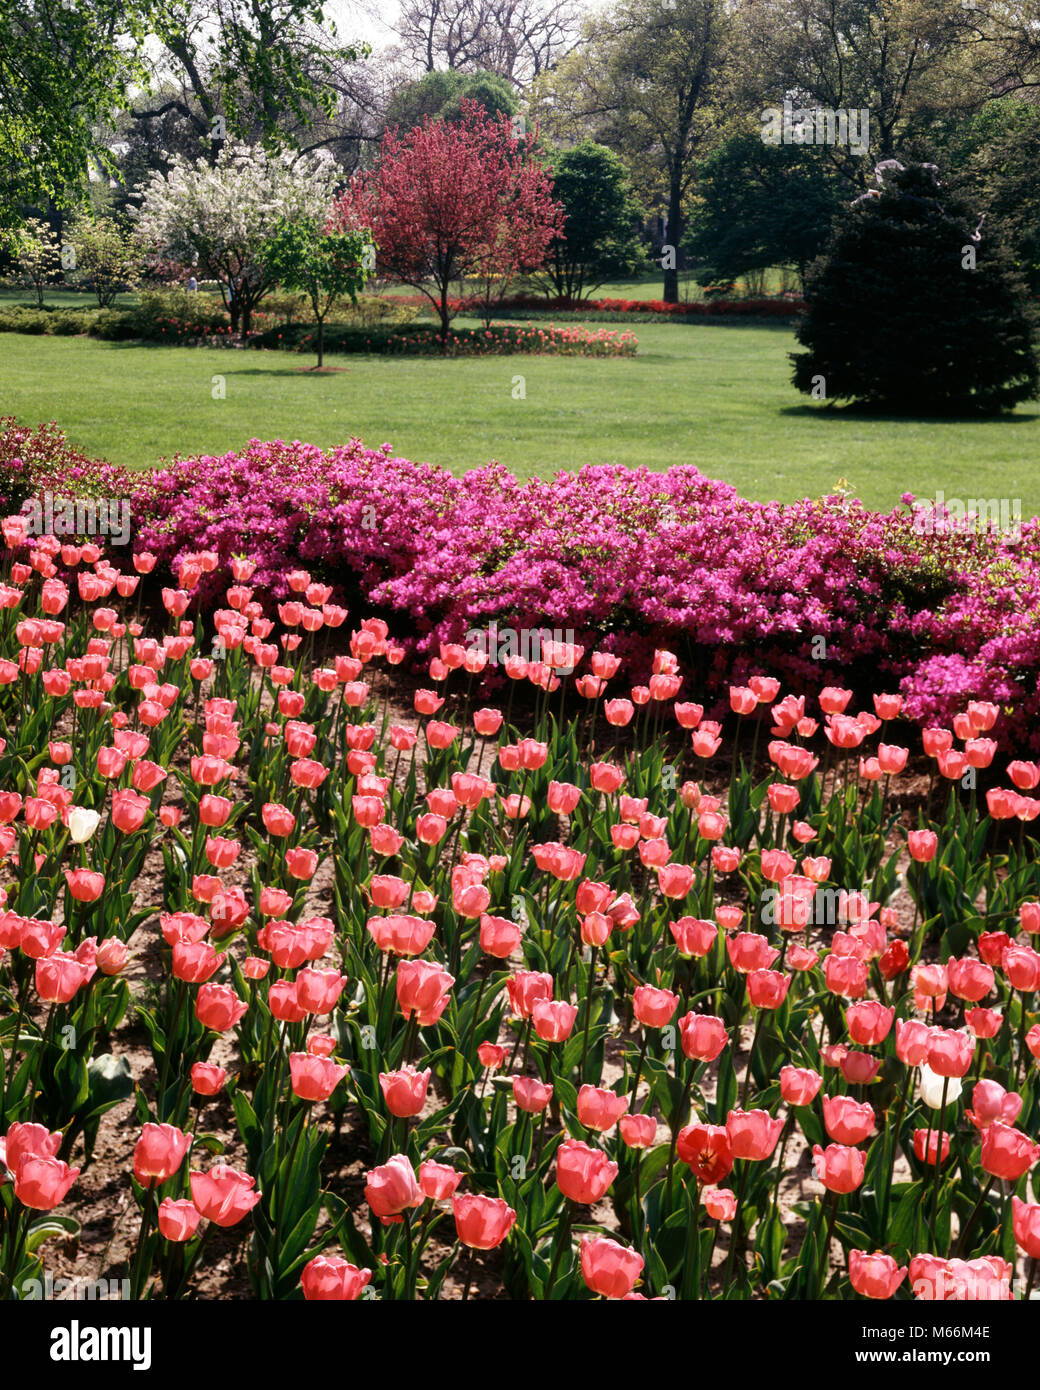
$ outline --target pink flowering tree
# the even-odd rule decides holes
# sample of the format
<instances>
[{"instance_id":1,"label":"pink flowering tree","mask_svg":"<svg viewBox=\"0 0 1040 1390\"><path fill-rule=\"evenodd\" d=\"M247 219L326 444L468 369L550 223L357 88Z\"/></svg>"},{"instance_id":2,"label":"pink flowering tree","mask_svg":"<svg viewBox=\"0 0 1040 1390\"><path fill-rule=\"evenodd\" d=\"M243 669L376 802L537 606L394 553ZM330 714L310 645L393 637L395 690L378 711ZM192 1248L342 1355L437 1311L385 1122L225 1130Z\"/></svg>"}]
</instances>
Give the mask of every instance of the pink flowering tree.
<instances>
[{"instance_id":1,"label":"pink flowering tree","mask_svg":"<svg viewBox=\"0 0 1040 1390\"><path fill-rule=\"evenodd\" d=\"M533 134L518 135L507 116L490 117L478 103L463 99L459 121L431 119L401 135L394 128L384 136L378 169L356 176L337 204L337 215L344 226L370 225L377 245L377 271L422 292L440 315L440 338L445 345L453 313L448 300L451 283L465 277L477 278L484 288L486 321L494 298L515 275L540 267L553 238L562 235L563 211L553 199L550 175L532 158Z\"/></svg>"}]
</instances>

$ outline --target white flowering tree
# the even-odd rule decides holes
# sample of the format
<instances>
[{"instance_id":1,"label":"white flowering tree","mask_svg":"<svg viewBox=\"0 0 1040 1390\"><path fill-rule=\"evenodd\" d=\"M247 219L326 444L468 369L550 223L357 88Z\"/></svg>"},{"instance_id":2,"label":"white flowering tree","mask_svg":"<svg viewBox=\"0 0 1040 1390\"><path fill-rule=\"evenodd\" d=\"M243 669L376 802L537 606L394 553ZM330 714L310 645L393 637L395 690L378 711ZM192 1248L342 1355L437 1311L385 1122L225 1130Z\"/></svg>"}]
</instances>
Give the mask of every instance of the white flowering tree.
<instances>
[{"instance_id":1,"label":"white flowering tree","mask_svg":"<svg viewBox=\"0 0 1040 1390\"><path fill-rule=\"evenodd\" d=\"M272 268L263 264L262 251L274 231L287 220L325 218L342 177L328 154L294 155L290 153L270 154L260 147L227 146L214 166L176 158L167 176L157 173L142 187L143 203L139 214L138 237L144 249L193 265L204 277L215 279L225 288L233 330L247 336L255 307L276 282Z\"/></svg>"}]
</instances>

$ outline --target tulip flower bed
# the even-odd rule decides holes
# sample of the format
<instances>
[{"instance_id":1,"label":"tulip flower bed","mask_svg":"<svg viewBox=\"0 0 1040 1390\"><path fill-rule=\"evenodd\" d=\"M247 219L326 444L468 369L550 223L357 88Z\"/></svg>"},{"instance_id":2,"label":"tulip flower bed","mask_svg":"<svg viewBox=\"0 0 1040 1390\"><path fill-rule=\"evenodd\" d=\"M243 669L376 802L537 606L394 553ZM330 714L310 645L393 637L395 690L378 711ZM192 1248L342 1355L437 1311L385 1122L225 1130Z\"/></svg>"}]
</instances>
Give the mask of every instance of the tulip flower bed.
<instances>
[{"instance_id":1,"label":"tulip flower bed","mask_svg":"<svg viewBox=\"0 0 1040 1390\"><path fill-rule=\"evenodd\" d=\"M639 341L634 333L590 328L580 325L569 326L496 323L488 327L450 329L445 346L435 325L375 327L361 328L331 324L325 331L325 351L333 353L363 352L413 356L494 356L524 354L595 357L635 357ZM250 346L309 352L316 351L316 330L304 324L270 329L251 340Z\"/></svg>"},{"instance_id":2,"label":"tulip flower bed","mask_svg":"<svg viewBox=\"0 0 1040 1390\"><path fill-rule=\"evenodd\" d=\"M252 582L259 598L284 599L290 571L304 566L335 589L336 602L378 610L406 634L409 652L423 659L493 622L512 629L548 627L592 647L602 635L637 680L648 675L655 645L678 652L697 698L715 702L754 671L768 669L808 696L830 683L852 684L865 700L877 678L904 695L906 713L919 724L948 721L973 698L998 703L1006 710L995 735L1006 749L1040 750L1040 642L1034 616L1040 606L1040 527L1028 520L1015 536L947 527L920 530L909 506L878 514L838 496L786 505L748 501L732 487L684 466L660 472L593 466L524 484L497 464L461 476L353 442L328 452L300 443L254 441L240 453L183 459L149 473L128 472L77 454L53 425L30 430L0 418L0 488L11 510L47 491L129 499L137 550L151 552L166 569L188 550L216 550L222 569L199 582L206 609L223 603L221 577L234 554L244 548L258 563Z\"/></svg>"},{"instance_id":3,"label":"tulip flower bed","mask_svg":"<svg viewBox=\"0 0 1040 1390\"><path fill-rule=\"evenodd\" d=\"M289 601L265 608L253 592L254 560L186 551L162 590L162 623L145 632L137 592L154 556L119 567L97 547L26 537L22 520L7 518L0 604L0 844L4 909L0 916L0 1298L15 1299L45 1274L51 1241L76 1237L78 1202L120 1104L134 1144L121 1184L131 1227L122 1266L76 1271L125 1276L133 1299L190 1299L209 1276L217 1239L231 1244L255 1299L641 1299L1006 1299L1029 1296L1039 1254L1040 873L1033 834L1040 766L997 759L998 706L974 701L923 740L934 775L910 816L903 699L883 692L855 714L850 691L826 687L813 702L764 675L730 690L733 735L718 766L723 729L687 698L678 658L659 648L648 684L632 686L620 658L604 649L546 642L537 661L508 658L505 710L475 699L486 656L444 643L407 709L393 700L404 650L378 617L351 622L329 587L299 569L285 575ZM211 622L198 608L204 581L219 588ZM342 1177L344 1150L360 1177Z\"/></svg>"}]
</instances>

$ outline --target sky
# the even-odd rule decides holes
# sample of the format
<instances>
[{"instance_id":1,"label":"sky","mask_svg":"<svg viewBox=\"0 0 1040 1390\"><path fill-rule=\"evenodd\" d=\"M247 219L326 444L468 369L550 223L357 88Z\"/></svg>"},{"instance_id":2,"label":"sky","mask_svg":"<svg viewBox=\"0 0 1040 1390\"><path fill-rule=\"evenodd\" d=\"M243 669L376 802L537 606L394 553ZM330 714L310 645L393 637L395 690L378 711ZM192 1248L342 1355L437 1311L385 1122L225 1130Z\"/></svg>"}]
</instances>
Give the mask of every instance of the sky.
<instances>
[{"instance_id":1,"label":"sky","mask_svg":"<svg viewBox=\"0 0 1040 1390\"><path fill-rule=\"evenodd\" d=\"M363 5L354 0L326 0L324 13L336 23L340 37L346 40L355 39L368 42L376 50L392 42L392 34L385 21L394 19L399 9L398 0L370 0ZM575 0L582 9L600 9L608 0Z\"/></svg>"}]
</instances>

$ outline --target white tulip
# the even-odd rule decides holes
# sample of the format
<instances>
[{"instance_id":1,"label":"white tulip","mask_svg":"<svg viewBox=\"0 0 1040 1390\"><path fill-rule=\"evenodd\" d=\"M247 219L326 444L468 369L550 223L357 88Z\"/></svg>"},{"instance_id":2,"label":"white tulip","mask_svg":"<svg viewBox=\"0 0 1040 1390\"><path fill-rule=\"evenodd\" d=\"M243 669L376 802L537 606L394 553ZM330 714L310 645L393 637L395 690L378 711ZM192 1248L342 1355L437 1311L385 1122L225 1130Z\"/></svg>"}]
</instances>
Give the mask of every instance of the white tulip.
<instances>
[{"instance_id":1,"label":"white tulip","mask_svg":"<svg viewBox=\"0 0 1040 1390\"><path fill-rule=\"evenodd\" d=\"M68 814L68 828L70 837L73 843L78 844L85 843L96 831L100 821L100 816L97 811L82 807L72 807Z\"/></svg>"},{"instance_id":2,"label":"white tulip","mask_svg":"<svg viewBox=\"0 0 1040 1390\"><path fill-rule=\"evenodd\" d=\"M933 1071L926 1065L921 1065L919 1081L920 1089L920 1097L924 1104L935 1110L942 1109L944 1082L946 1086L946 1104L951 1105L959 1099L963 1088L962 1079L958 1077L944 1078Z\"/></svg>"}]
</instances>

